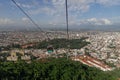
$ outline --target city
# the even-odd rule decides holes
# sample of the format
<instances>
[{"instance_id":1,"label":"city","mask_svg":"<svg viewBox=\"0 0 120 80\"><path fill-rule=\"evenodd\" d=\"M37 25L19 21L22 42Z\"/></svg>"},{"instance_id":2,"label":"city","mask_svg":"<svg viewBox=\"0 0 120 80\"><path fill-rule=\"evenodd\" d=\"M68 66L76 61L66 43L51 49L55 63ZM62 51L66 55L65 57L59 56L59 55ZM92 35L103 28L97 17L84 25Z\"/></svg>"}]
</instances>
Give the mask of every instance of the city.
<instances>
[{"instance_id":1,"label":"city","mask_svg":"<svg viewBox=\"0 0 120 80\"><path fill-rule=\"evenodd\" d=\"M98 31L94 32L96 31L80 32L71 32L73 31L69 32L70 36L70 39L79 39L83 37L87 37L86 41L91 42L88 45L80 49L70 49L69 53L72 57L73 56L76 54L76 57L79 54L84 54L88 53L88 55L92 57L105 62L105 63L109 63L115 65L113 66L119 68L120 66L120 39L119 41L120 36L120 32L106 32ZM9 61L17 61L18 57L17 55L16 57L16 53L20 53L22 55L21 59L26 60L31 60L30 54L31 55L32 55L38 59L45 58L53 54L57 55L61 54L68 53L68 49L63 48L55 49L53 53L49 54L48 52L47 54L47 49L36 49L30 48L32 49L28 49L26 48L31 46L31 47L35 45L39 42L43 42L41 41L45 40L45 37L42 37L45 35L41 35L41 32L0 32L1 39L0 40L1 41L0 46L2 47L6 47L11 45L12 44L16 44L21 46L23 48L13 48L9 50L5 50L1 48L1 53L6 53L6 52L10 53L11 56L7 56L6 60L7 59ZM53 31L49 31L51 32L48 32L50 39L54 39L59 38L59 39L66 38L66 32L64 31L57 31L59 32ZM1 58L2 60L2 55ZM3 37L5 38L2 38Z\"/></svg>"}]
</instances>

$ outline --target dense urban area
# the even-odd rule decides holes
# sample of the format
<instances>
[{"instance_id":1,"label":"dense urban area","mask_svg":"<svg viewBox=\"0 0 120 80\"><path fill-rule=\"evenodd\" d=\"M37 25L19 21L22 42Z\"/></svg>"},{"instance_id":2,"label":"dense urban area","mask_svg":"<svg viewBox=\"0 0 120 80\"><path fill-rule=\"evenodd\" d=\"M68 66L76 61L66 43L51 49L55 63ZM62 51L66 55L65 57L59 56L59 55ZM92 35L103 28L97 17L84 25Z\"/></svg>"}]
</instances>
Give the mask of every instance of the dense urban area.
<instances>
[{"instance_id":1,"label":"dense urban area","mask_svg":"<svg viewBox=\"0 0 120 80\"><path fill-rule=\"evenodd\" d=\"M119 70L120 66L120 32L114 32L94 31L88 31L84 32L80 31L79 32L71 31L69 33L69 39L67 39L66 32L64 31L47 31L46 33L30 31L29 32L21 31L15 31L17 32L10 31L6 31L8 32L2 31L4 32L0 32L0 72L4 75L0 75L0 79L3 80L16 80L20 79L23 80L27 80L32 78L38 80L90 80L116 80L120 78L119 74L120 72ZM49 36L50 40L48 40L46 34ZM47 49L50 47L52 49Z\"/></svg>"}]
</instances>

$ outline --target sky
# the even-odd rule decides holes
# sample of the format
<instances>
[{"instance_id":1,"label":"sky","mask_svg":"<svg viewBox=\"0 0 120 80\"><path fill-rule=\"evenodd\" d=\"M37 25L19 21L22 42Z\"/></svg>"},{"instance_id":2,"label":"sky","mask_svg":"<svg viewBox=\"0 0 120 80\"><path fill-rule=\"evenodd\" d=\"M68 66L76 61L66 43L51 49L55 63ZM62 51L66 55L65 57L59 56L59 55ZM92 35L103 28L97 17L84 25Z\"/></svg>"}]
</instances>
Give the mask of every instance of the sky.
<instances>
[{"instance_id":1,"label":"sky","mask_svg":"<svg viewBox=\"0 0 120 80\"><path fill-rule=\"evenodd\" d=\"M104 30L108 30L106 29L113 30L120 30L120 0L68 0L69 21L69 28L72 29L87 29ZM23 8L26 13L42 28L53 28L57 29L62 28L66 28L65 16L65 0L15 0L19 6ZM19 10L11 0L0 0L0 29L15 29L13 28L22 29L20 28L26 29L35 28L35 27L27 17Z\"/></svg>"}]
</instances>

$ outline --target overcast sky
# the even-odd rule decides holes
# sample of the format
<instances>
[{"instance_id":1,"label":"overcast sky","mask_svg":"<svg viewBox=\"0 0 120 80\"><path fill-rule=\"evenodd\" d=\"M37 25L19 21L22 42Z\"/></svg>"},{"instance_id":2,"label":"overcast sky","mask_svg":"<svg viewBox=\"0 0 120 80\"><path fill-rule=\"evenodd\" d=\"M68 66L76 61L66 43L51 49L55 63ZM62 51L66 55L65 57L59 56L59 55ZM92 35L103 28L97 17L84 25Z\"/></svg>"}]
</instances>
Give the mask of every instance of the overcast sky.
<instances>
[{"instance_id":1,"label":"overcast sky","mask_svg":"<svg viewBox=\"0 0 120 80\"><path fill-rule=\"evenodd\" d=\"M69 19L69 23L70 27L84 28L84 27L89 29L90 28L98 28L98 26L104 29L104 28L106 29L110 27L115 28L115 29L120 28L120 0L68 0ZM20 6L31 16L34 21L40 25L40 27L44 28L45 27L65 27L65 0L15 0L18 4ZM6 27L12 28L13 26L16 27L26 27L28 28L34 26L26 17L15 5L11 0L0 0L0 27L5 28Z\"/></svg>"}]
</instances>

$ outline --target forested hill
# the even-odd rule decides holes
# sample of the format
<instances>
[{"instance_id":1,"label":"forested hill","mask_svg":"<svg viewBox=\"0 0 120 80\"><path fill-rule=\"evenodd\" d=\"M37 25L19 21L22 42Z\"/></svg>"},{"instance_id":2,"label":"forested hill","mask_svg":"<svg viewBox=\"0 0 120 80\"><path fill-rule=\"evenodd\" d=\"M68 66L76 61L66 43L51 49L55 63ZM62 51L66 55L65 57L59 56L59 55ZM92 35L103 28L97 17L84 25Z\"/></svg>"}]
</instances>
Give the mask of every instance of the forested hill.
<instances>
[{"instance_id":1,"label":"forested hill","mask_svg":"<svg viewBox=\"0 0 120 80\"><path fill-rule=\"evenodd\" d=\"M43 41L39 43L38 44L38 45L33 48L38 48L43 49L47 47L49 45L53 45L53 46L55 49L60 48L68 48L68 44L69 45L71 49L79 49L87 45L88 44L89 44L91 43L84 40L87 38L84 37L80 39L69 39L71 40L63 39L55 39L47 41Z\"/></svg>"},{"instance_id":2,"label":"forested hill","mask_svg":"<svg viewBox=\"0 0 120 80\"><path fill-rule=\"evenodd\" d=\"M0 62L0 80L117 80L117 76L112 75L110 72L104 72L95 68L89 67L80 63L81 62L77 62L65 59L66 58L61 58L57 59L45 59L38 61L34 61L30 63L26 63L22 61L14 62L16 63L12 62Z\"/></svg>"}]
</instances>

